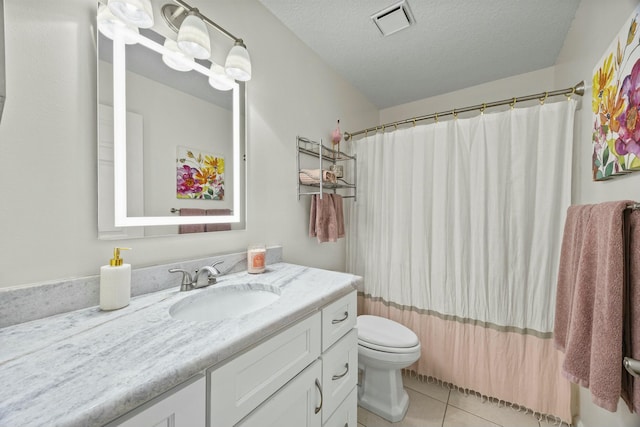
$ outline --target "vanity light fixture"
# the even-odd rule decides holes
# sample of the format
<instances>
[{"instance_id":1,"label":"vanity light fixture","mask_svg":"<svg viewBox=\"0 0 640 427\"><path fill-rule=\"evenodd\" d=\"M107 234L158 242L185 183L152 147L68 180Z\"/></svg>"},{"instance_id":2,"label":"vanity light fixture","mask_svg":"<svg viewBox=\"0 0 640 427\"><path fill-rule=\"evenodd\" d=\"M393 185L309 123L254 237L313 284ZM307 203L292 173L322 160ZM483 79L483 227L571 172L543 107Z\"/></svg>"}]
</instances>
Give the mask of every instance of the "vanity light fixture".
<instances>
[{"instance_id":1,"label":"vanity light fixture","mask_svg":"<svg viewBox=\"0 0 640 427\"><path fill-rule=\"evenodd\" d=\"M252 74L250 56L242 39L236 37L191 6L181 0L172 0L174 3L168 3L162 6L162 15L169 28L178 33L177 42L179 48L189 55L199 59L208 59L211 54L210 39L206 26L212 27L234 42L234 46L230 50L226 59L224 69L227 76L239 81L250 81ZM214 77L212 72L212 80L217 81L218 76Z\"/></svg>"},{"instance_id":2,"label":"vanity light fixture","mask_svg":"<svg viewBox=\"0 0 640 427\"><path fill-rule=\"evenodd\" d=\"M226 74L235 79L241 81L247 81L251 79L251 63L248 51L247 50L242 39L236 40L227 57L225 64Z\"/></svg>"},{"instance_id":3,"label":"vanity light fixture","mask_svg":"<svg viewBox=\"0 0 640 427\"><path fill-rule=\"evenodd\" d=\"M177 42L178 47L186 54L199 59L209 59L211 54L210 39L206 24L200 17L198 9L192 9L182 23L178 31Z\"/></svg>"},{"instance_id":4,"label":"vanity light fixture","mask_svg":"<svg viewBox=\"0 0 640 427\"><path fill-rule=\"evenodd\" d=\"M114 15L126 22L139 28L151 28L154 24L154 19L153 12L150 0L108 0L108 7Z\"/></svg>"},{"instance_id":5,"label":"vanity light fixture","mask_svg":"<svg viewBox=\"0 0 640 427\"><path fill-rule=\"evenodd\" d=\"M140 33L138 27L132 25L125 22L114 15L108 7L104 5L100 5L98 10L97 19L97 25L100 32L109 39L113 40L115 36L115 32L118 30L124 30L124 43L129 44L134 44L138 41L136 36Z\"/></svg>"}]
</instances>

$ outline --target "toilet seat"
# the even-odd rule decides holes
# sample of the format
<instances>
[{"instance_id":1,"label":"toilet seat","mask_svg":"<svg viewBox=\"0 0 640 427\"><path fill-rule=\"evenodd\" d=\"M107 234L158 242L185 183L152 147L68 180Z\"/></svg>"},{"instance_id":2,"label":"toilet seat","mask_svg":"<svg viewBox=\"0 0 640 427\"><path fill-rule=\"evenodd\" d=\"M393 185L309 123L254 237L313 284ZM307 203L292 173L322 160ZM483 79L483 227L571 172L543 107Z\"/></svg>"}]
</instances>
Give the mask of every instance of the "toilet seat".
<instances>
[{"instance_id":1,"label":"toilet seat","mask_svg":"<svg viewBox=\"0 0 640 427\"><path fill-rule=\"evenodd\" d=\"M392 320L376 316L366 315L362 315L357 317L358 339L358 344L374 350L390 353L412 353L421 347L418 338L414 332L402 325Z\"/></svg>"},{"instance_id":2,"label":"toilet seat","mask_svg":"<svg viewBox=\"0 0 640 427\"><path fill-rule=\"evenodd\" d=\"M405 354L410 353L414 353L415 351L420 349L420 343L413 347L404 347L400 348L396 347L389 347L373 344L362 340L358 340L358 345L373 350L381 352L390 353Z\"/></svg>"}]
</instances>

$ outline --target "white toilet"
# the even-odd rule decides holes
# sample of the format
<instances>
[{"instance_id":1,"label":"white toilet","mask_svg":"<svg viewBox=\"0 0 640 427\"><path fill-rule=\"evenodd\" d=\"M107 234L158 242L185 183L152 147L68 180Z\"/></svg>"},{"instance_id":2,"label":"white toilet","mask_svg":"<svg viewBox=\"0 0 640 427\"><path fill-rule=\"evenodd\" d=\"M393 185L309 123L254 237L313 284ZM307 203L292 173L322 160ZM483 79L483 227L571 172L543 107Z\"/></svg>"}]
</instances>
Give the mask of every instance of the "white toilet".
<instances>
[{"instance_id":1,"label":"white toilet","mask_svg":"<svg viewBox=\"0 0 640 427\"><path fill-rule=\"evenodd\" d=\"M396 422L403 419L408 408L409 402L408 394L404 389L400 370L409 366L419 359L421 346L417 336L414 332L402 325L389 319L370 315L362 315L357 317L358 341L358 357L359 367L362 371L362 377L358 392L358 405L392 422Z\"/></svg>"}]
</instances>

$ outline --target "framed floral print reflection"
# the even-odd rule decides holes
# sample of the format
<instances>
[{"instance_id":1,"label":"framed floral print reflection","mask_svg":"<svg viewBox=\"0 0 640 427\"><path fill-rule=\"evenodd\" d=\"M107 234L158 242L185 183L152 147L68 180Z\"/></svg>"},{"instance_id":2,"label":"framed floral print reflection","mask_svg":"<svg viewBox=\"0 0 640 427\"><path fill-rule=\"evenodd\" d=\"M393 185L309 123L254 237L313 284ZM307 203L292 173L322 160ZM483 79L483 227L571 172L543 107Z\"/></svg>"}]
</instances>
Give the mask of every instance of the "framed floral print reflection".
<instances>
[{"instance_id":1,"label":"framed floral print reflection","mask_svg":"<svg viewBox=\"0 0 640 427\"><path fill-rule=\"evenodd\" d=\"M205 153L185 147L177 146L176 174L177 192L176 194L178 199L191 199L224 200L224 175L225 163L224 158L213 154Z\"/></svg>"}]
</instances>

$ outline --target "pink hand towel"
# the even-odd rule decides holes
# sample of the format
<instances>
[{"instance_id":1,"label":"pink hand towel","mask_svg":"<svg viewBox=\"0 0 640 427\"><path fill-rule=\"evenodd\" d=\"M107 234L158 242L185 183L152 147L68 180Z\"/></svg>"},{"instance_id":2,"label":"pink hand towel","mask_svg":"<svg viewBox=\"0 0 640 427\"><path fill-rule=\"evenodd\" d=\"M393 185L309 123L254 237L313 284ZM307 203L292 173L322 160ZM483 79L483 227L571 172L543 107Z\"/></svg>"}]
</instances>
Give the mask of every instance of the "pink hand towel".
<instances>
[{"instance_id":1,"label":"pink hand towel","mask_svg":"<svg viewBox=\"0 0 640 427\"><path fill-rule=\"evenodd\" d=\"M311 199L310 211L309 228L309 237L315 237L317 236L316 229L317 203L317 196L312 194Z\"/></svg>"},{"instance_id":2,"label":"pink hand towel","mask_svg":"<svg viewBox=\"0 0 640 427\"><path fill-rule=\"evenodd\" d=\"M621 394L621 382L624 269L623 212L629 202L621 201L588 206L573 206L569 208L565 225L558 278L558 293L556 307L555 344L566 353L561 373L570 381L590 389L593 403L610 411L615 411Z\"/></svg>"},{"instance_id":3,"label":"pink hand towel","mask_svg":"<svg viewBox=\"0 0 640 427\"><path fill-rule=\"evenodd\" d=\"M333 194L333 201L336 214L336 218L337 238L344 238L345 234L344 219L343 204L343 200L342 196L338 194Z\"/></svg>"},{"instance_id":4,"label":"pink hand towel","mask_svg":"<svg viewBox=\"0 0 640 427\"><path fill-rule=\"evenodd\" d=\"M317 237L318 242L322 243L327 242L336 242L338 237L338 224L334 199L334 195L325 193L321 199L319 195L313 195L311 201L310 224L309 233L310 237Z\"/></svg>"},{"instance_id":5,"label":"pink hand towel","mask_svg":"<svg viewBox=\"0 0 640 427\"><path fill-rule=\"evenodd\" d=\"M205 224L188 224L186 225L179 225L179 234L183 234L203 232L205 231ZM181 208L180 211L180 216L205 216L205 209Z\"/></svg>"}]
</instances>

